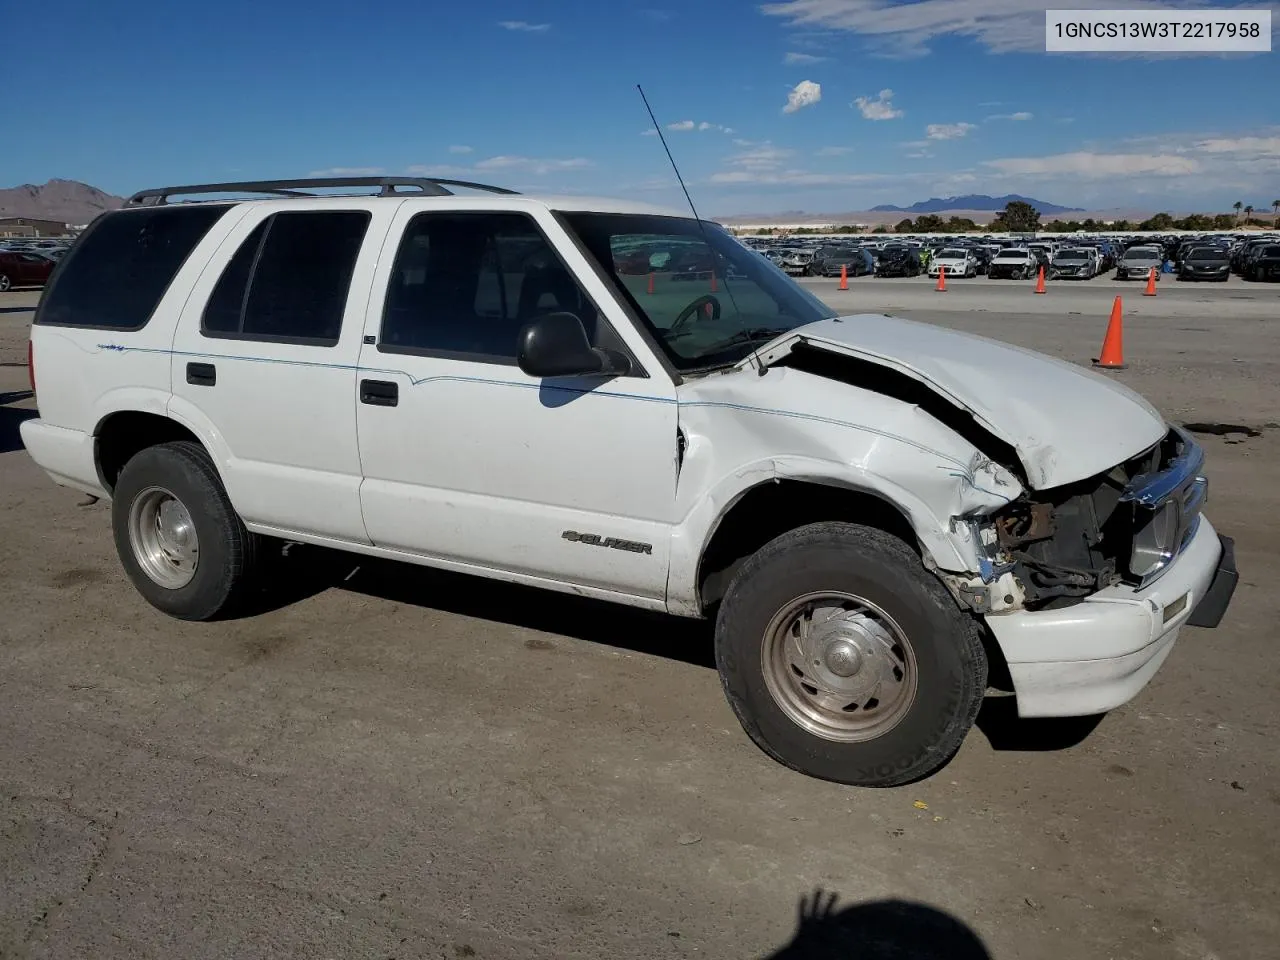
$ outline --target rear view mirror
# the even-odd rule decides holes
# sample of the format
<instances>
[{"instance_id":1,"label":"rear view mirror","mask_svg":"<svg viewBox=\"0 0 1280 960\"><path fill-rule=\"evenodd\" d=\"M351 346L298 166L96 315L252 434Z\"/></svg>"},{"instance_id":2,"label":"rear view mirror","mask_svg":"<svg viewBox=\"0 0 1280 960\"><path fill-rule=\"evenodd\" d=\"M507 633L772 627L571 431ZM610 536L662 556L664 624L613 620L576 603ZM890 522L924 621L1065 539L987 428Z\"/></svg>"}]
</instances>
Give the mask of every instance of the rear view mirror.
<instances>
[{"instance_id":1,"label":"rear view mirror","mask_svg":"<svg viewBox=\"0 0 1280 960\"><path fill-rule=\"evenodd\" d=\"M580 319L571 313L557 312L541 316L529 323L521 330L518 343L517 360L520 369L530 376L540 378L600 375L605 376L625 375L630 372L630 363L626 357L591 345Z\"/></svg>"}]
</instances>

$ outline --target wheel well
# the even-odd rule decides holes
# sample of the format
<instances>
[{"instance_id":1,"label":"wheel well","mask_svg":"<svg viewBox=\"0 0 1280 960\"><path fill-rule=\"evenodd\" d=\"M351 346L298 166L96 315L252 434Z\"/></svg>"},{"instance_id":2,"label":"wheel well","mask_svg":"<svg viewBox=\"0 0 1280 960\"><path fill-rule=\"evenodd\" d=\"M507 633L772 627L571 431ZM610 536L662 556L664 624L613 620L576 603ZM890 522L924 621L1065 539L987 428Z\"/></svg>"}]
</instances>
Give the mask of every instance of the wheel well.
<instances>
[{"instance_id":1,"label":"wheel well","mask_svg":"<svg viewBox=\"0 0 1280 960\"><path fill-rule=\"evenodd\" d=\"M120 473L126 463L141 450L158 444L180 440L200 441L191 431L169 418L154 414L131 411L110 414L99 426L96 432L95 455L100 479L106 489L113 490Z\"/></svg>"},{"instance_id":2,"label":"wheel well","mask_svg":"<svg viewBox=\"0 0 1280 960\"><path fill-rule=\"evenodd\" d=\"M896 506L873 494L806 481L780 480L756 486L741 497L721 520L701 557L698 574L699 596L703 610L707 611L720 601L739 566L750 556L774 538L797 527L820 521L848 521L878 528L896 536L918 553L920 549L916 535L906 518Z\"/></svg>"}]
</instances>

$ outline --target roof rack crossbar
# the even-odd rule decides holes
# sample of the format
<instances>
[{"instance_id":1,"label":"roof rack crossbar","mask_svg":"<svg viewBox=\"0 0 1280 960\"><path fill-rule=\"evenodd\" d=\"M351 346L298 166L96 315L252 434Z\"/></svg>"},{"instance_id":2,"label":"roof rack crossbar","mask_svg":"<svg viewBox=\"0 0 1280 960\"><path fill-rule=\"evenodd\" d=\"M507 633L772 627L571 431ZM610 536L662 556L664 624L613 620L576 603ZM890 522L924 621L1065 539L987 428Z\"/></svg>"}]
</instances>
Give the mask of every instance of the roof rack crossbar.
<instances>
[{"instance_id":1,"label":"roof rack crossbar","mask_svg":"<svg viewBox=\"0 0 1280 960\"><path fill-rule=\"evenodd\" d=\"M174 196L227 193L232 194L261 194L286 197L323 196L308 191L320 188L363 187L378 187L378 196L412 195L431 196L448 196L454 194L448 187L460 187L497 194L516 195L517 191L491 185L459 180L425 177L365 176L361 177L339 177L201 184L154 188L137 192L127 199L125 206L165 205Z\"/></svg>"}]
</instances>

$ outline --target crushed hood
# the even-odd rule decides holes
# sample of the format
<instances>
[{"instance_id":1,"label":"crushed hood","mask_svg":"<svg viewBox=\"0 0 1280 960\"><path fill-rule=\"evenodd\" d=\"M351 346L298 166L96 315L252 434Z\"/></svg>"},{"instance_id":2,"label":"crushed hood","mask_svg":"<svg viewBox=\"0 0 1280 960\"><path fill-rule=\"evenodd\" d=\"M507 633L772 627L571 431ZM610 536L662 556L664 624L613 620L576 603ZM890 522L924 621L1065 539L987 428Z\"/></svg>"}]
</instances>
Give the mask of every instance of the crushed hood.
<instances>
[{"instance_id":1,"label":"crushed hood","mask_svg":"<svg viewBox=\"0 0 1280 960\"><path fill-rule=\"evenodd\" d=\"M873 362L923 382L944 398L970 414L985 428L1015 449L1033 489L1053 488L1099 474L1155 445L1169 429L1160 414L1139 394L1091 370L995 340L945 328L883 315L855 315L819 321L795 329L764 346L756 355L765 366L779 362L800 345ZM748 357L741 366L756 362Z\"/></svg>"}]
</instances>

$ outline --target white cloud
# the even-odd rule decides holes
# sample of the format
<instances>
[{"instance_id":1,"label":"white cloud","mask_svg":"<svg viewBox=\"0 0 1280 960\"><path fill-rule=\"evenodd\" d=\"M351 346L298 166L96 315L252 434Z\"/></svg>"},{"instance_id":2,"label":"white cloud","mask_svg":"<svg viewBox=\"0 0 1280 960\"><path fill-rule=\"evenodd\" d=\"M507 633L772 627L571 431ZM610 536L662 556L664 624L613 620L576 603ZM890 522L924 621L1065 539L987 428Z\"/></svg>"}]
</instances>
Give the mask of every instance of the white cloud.
<instances>
[{"instance_id":1,"label":"white cloud","mask_svg":"<svg viewBox=\"0 0 1280 960\"><path fill-rule=\"evenodd\" d=\"M449 153L457 155L463 155L473 153L473 148L466 145L451 145L449 148Z\"/></svg>"},{"instance_id":2,"label":"white cloud","mask_svg":"<svg viewBox=\"0 0 1280 960\"><path fill-rule=\"evenodd\" d=\"M655 22L665 22L673 19L673 14L665 10L650 8L646 8L638 11L642 16Z\"/></svg>"},{"instance_id":3,"label":"white cloud","mask_svg":"<svg viewBox=\"0 0 1280 960\"><path fill-rule=\"evenodd\" d=\"M1040 178L1061 178L1085 180L1107 179L1131 176L1153 176L1170 177L1195 175L1202 171L1202 164L1194 158L1170 153L1158 154L1113 154L1080 151L1039 157L1007 158L985 161L985 165L1007 175Z\"/></svg>"},{"instance_id":4,"label":"white cloud","mask_svg":"<svg viewBox=\"0 0 1280 960\"><path fill-rule=\"evenodd\" d=\"M951 35L971 39L994 53L1021 52L1045 53L1045 10L1065 7L1059 0L866 0L776 0L760 7L764 14L783 18L788 26L812 30L835 30L860 36L881 53L905 57L927 55L931 41ZM1130 10L1201 9L1211 5L1201 0L1125 0L1123 7ZM1073 0L1069 7L1075 9L1104 9L1117 7L1115 0Z\"/></svg>"},{"instance_id":5,"label":"white cloud","mask_svg":"<svg viewBox=\"0 0 1280 960\"><path fill-rule=\"evenodd\" d=\"M651 127L641 132L641 136L657 136L659 131L655 128Z\"/></svg>"},{"instance_id":6,"label":"white cloud","mask_svg":"<svg viewBox=\"0 0 1280 960\"><path fill-rule=\"evenodd\" d=\"M500 155L479 161L474 165L476 170L486 171L491 170L517 170L536 175L542 175L553 172L581 169L593 166L592 161L586 158L550 159L543 159L518 156Z\"/></svg>"},{"instance_id":7,"label":"white cloud","mask_svg":"<svg viewBox=\"0 0 1280 960\"><path fill-rule=\"evenodd\" d=\"M822 148L817 151L817 156L822 157L828 157L843 156L854 152L854 148L845 146L828 146Z\"/></svg>"},{"instance_id":8,"label":"white cloud","mask_svg":"<svg viewBox=\"0 0 1280 960\"><path fill-rule=\"evenodd\" d=\"M928 151L922 150L920 151L912 152L905 154L905 157L909 159L915 159L930 158L934 155Z\"/></svg>"},{"instance_id":9,"label":"white cloud","mask_svg":"<svg viewBox=\"0 0 1280 960\"><path fill-rule=\"evenodd\" d=\"M830 58L801 52L787 52L782 60L785 65L810 65L825 62Z\"/></svg>"},{"instance_id":10,"label":"white cloud","mask_svg":"<svg viewBox=\"0 0 1280 960\"><path fill-rule=\"evenodd\" d=\"M892 103L893 91L887 88L881 90L875 98L864 96L857 97L853 103L860 111L864 119L876 121L889 120L899 118L904 115L902 110L894 108Z\"/></svg>"},{"instance_id":11,"label":"white cloud","mask_svg":"<svg viewBox=\"0 0 1280 960\"><path fill-rule=\"evenodd\" d=\"M776 147L767 141L751 144L750 148L730 156L726 161L731 165L738 168L750 170L774 170L780 168L784 161L794 156L794 151L789 149Z\"/></svg>"},{"instance_id":12,"label":"white cloud","mask_svg":"<svg viewBox=\"0 0 1280 960\"><path fill-rule=\"evenodd\" d=\"M1011 113L990 115L986 117L986 121L1000 121L1004 120L1021 122L1022 121L1029 121L1033 119L1034 114L1024 111L1020 111Z\"/></svg>"},{"instance_id":13,"label":"white cloud","mask_svg":"<svg viewBox=\"0 0 1280 960\"><path fill-rule=\"evenodd\" d=\"M1250 158L1280 158L1280 136L1265 137L1248 136L1237 138L1215 138L1201 140L1195 143L1194 149L1200 152L1215 154L1240 154Z\"/></svg>"},{"instance_id":14,"label":"white cloud","mask_svg":"<svg viewBox=\"0 0 1280 960\"><path fill-rule=\"evenodd\" d=\"M343 177L366 176L377 176L385 174L385 169L381 167L333 167L321 170L311 171L309 177Z\"/></svg>"},{"instance_id":15,"label":"white cloud","mask_svg":"<svg viewBox=\"0 0 1280 960\"><path fill-rule=\"evenodd\" d=\"M505 30L517 32L542 33L547 31L551 28L549 23L532 23L524 21L502 21L497 24Z\"/></svg>"},{"instance_id":16,"label":"white cloud","mask_svg":"<svg viewBox=\"0 0 1280 960\"><path fill-rule=\"evenodd\" d=\"M734 133L733 129L725 126L707 121L696 122L692 120L683 120L667 124L666 129L670 131L681 132L698 131L702 132L713 131L729 134ZM657 131L646 131L646 135L651 135Z\"/></svg>"},{"instance_id":17,"label":"white cloud","mask_svg":"<svg viewBox=\"0 0 1280 960\"><path fill-rule=\"evenodd\" d=\"M789 94L787 102L783 109L783 113L792 113L817 103L821 100L821 85L813 81L803 80L794 87Z\"/></svg>"},{"instance_id":18,"label":"white cloud","mask_svg":"<svg viewBox=\"0 0 1280 960\"><path fill-rule=\"evenodd\" d=\"M972 130L976 128L975 124L964 122L948 124L930 124L926 126L926 137L930 140L948 140L964 138Z\"/></svg>"}]
</instances>

